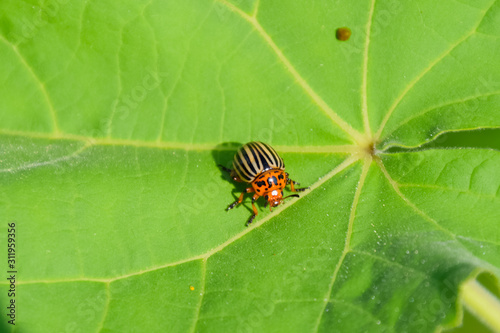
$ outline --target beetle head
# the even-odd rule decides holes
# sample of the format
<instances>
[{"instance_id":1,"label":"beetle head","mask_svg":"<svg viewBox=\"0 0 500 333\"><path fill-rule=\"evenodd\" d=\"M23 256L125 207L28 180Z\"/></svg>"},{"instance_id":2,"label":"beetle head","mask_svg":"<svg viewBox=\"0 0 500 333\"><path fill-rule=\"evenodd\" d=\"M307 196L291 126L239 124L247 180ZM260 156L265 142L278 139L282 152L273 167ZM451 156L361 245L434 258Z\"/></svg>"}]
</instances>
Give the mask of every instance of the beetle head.
<instances>
[{"instance_id":1,"label":"beetle head","mask_svg":"<svg viewBox=\"0 0 500 333\"><path fill-rule=\"evenodd\" d=\"M265 197L270 206L270 209L279 205L287 198L290 197L299 197L299 195L297 194L293 194L286 197L283 197L283 191L278 190L274 190L269 192L268 193Z\"/></svg>"}]
</instances>

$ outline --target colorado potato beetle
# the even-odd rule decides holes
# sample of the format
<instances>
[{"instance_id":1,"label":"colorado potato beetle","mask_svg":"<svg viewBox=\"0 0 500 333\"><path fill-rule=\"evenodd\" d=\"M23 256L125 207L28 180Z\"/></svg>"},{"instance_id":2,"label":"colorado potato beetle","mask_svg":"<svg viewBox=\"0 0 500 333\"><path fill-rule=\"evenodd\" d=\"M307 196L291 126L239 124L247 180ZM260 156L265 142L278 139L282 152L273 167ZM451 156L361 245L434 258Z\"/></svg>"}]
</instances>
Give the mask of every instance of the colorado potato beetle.
<instances>
[{"instance_id":1,"label":"colorado potato beetle","mask_svg":"<svg viewBox=\"0 0 500 333\"><path fill-rule=\"evenodd\" d=\"M285 165L282 159L270 145L260 142L251 142L242 146L236 153L233 160L233 169L229 169L221 165L219 165L223 170L229 173L232 179L238 182L244 182L249 183L253 186L246 188L245 192L241 193L238 199L228 206L227 211L242 203L245 193L255 193L252 197L252 202L253 214L246 223L246 227L254 220L258 213L254 203L261 195L265 198L270 206L270 210L283 202L286 197L299 197L298 193L283 197L283 189L290 184L292 192L301 192L308 188L295 188L295 185L301 185L290 179L289 174L285 172Z\"/></svg>"}]
</instances>

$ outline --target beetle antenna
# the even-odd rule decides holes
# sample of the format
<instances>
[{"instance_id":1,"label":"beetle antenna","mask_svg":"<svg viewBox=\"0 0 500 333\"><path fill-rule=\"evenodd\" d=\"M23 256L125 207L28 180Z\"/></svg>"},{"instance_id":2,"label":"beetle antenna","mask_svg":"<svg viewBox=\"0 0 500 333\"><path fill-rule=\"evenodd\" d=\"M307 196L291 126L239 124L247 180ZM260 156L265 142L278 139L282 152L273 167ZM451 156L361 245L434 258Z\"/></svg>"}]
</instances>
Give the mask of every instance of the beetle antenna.
<instances>
[{"instance_id":1,"label":"beetle antenna","mask_svg":"<svg viewBox=\"0 0 500 333\"><path fill-rule=\"evenodd\" d=\"M289 195L283 198L283 200L289 197L301 197L297 194L292 194L290 195Z\"/></svg>"}]
</instances>

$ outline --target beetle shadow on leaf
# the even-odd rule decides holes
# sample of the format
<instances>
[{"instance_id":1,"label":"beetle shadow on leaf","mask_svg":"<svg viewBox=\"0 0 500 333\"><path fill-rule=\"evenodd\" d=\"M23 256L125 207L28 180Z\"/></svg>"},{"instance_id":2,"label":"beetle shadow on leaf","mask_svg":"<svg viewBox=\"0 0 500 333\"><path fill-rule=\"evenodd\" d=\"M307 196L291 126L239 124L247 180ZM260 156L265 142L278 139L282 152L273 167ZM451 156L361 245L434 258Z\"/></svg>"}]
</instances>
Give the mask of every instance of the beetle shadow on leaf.
<instances>
[{"instance_id":1,"label":"beetle shadow on leaf","mask_svg":"<svg viewBox=\"0 0 500 333\"><path fill-rule=\"evenodd\" d=\"M225 142L216 146L212 151L212 156L215 162L215 166L221 171L221 179L234 183L227 172L223 171L219 166L220 165L228 169L232 169L232 164L233 158L239 147L241 147L243 144L236 142Z\"/></svg>"}]
</instances>

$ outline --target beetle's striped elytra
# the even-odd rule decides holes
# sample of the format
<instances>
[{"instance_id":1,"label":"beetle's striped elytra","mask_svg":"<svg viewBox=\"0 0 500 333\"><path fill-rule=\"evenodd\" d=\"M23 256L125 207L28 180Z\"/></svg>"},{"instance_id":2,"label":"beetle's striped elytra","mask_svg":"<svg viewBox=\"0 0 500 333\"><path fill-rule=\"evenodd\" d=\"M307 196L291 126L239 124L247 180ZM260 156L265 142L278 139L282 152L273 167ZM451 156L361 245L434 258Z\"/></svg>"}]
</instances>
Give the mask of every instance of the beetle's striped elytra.
<instances>
[{"instance_id":1,"label":"beetle's striped elytra","mask_svg":"<svg viewBox=\"0 0 500 333\"><path fill-rule=\"evenodd\" d=\"M233 169L229 169L219 165L223 170L230 173L232 179L236 181L250 183L253 187L248 187L226 210L230 210L243 201L245 193L255 193L252 198L253 215L249 219L246 224L247 227L255 218L258 213L254 203L261 195L269 202L270 208L275 207L282 203L285 198L283 196L283 189L290 184L292 192L298 192L306 190L308 188L294 188L298 183L290 179L288 173L285 172L285 165L282 159L270 145L260 142L249 142L241 147L236 153L233 160ZM298 197L297 193L290 196Z\"/></svg>"}]
</instances>

